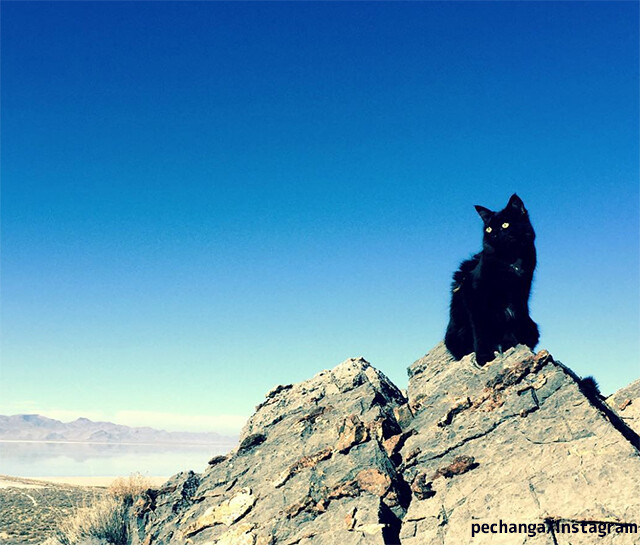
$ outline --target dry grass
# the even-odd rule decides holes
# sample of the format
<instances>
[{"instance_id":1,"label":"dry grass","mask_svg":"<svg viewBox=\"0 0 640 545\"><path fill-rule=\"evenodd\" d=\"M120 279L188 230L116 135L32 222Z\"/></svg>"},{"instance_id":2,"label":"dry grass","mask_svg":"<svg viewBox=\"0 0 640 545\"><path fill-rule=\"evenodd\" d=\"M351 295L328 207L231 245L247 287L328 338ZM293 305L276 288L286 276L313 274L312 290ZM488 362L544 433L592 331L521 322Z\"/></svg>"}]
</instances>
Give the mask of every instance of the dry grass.
<instances>
[{"instance_id":1,"label":"dry grass","mask_svg":"<svg viewBox=\"0 0 640 545\"><path fill-rule=\"evenodd\" d=\"M151 481L139 473L135 473L126 478L122 477L115 480L110 486L108 490L110 494L126 503L131 503L135 497L151 487Z\"/></svg>"},{"instance_id":2,"label":"dry grass","mask_svg":"<svg viewBox=\"0 0 640 545\"><path fill-rule=\"evenodd\" d=\"M88 508L79 508L74 515L62 522L57 531L57 540L63 545L77 545L81 543L85 543L91 539L104 540L108 543L115 545L126 545L128 541L126 519L125 521L126 507L124 502L113 496L107 496Z\"/></svg>"},{"instance_id":3,"label":"dry grass","mask_svg":"<svg viewBox=\"0 0 640 545\"><path fill-rule=\"evenodd\" d=\"M63 545L77 545L89 542L92 540L105 541L110 544L117 545L128 545L128 536L126 518L127 508L138 494L149 488L150 481L138 473L126 478L120 478L112 483L106 496L89 507L79 508L59 526L56 538Z\"/></svg>"}]
</instances>

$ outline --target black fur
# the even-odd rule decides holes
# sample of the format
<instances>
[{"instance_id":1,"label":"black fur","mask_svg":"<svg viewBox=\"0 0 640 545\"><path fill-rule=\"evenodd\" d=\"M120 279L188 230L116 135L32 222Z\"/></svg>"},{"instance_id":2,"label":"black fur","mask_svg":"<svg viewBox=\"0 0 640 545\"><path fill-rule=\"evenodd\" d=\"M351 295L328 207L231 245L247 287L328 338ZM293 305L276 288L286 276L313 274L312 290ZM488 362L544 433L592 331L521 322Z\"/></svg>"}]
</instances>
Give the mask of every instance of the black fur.
<instances>
[{"instance_id":1,"label":"black fur","mask_svg":"<svg viewBox=\"0 0 640 545\"><path fill-rule=\"evenodd\" d=\"M501 352L517 344L524 344L533 350L539 339L538 327L529 316L528 303L533 275L536 264L535 234L522 200L514 193L503 211L493 212L481 206L475 206L484 223L483 250L461 264L453 277L450 318L445 337L445 345L457 360L474 351L478 364L483 365L494 358L494 351Z\"/></svg>"},{"instance_id":2,"label":"black fur","mask_svg":"<svg viewBox=\"0 0 640 545\"><path fill-rule=\"evenodd\" d=\"M590 399L598 398L600 399L604 399L600 391L599 386L596 380L592 376L588 376L581 379L579 383L580 388L583 393Z\"/></svg>"}]
</instances>

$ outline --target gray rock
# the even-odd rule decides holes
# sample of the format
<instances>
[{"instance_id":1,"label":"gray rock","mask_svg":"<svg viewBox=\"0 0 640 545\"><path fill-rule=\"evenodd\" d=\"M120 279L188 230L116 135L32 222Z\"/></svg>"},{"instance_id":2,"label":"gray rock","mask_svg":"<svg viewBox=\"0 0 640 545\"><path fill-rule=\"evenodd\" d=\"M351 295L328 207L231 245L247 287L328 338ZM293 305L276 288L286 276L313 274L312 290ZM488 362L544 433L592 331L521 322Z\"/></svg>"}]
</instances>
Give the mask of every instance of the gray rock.
<instances>
[{"instance_id":1,"label":"gray rock","mask_svg":"<svg viewBox=\"0 0 640 545\"><path fill-rule=\"evenodd\" d=\"M633 382L627 386L619 390L607 398L606 402L626 424L628 426L633 429L636 433L640 434L640 379Z\"/></svg>"},{"instance_id":2,"label":"gray rock","mask_svg":"<svg viewBox=\"0 0 640 545\"><path fill-rule=\"evenodd\" d=\"M164 486L165 491L159 491L147 510L131 517L136 543L247 544L251 545L288 544L322 545L331 543L352 544L383 544L395 540L410 497L396 468L385 451L383 443L402 432L393 410L407 404L404 396L387 378L360 358L353 358L304 382L272 390L245 427L240 438L240 447L225 460L217 461L202 476L179 475ZM184 492L188 487L192 493L187 499Z\"/></svg>"},{"instance_id":3,"label":"gray rock","mask_svg":"<svg viewBox=\"0 0 640 545\"><path fill-rule=\"evenodd\" d=\"M567 534L552 526L553 533L478 534L472 539L472 525L504 523L544 525L546 521L575 522L639 522L640 517L640 462L637 440L628 430L619 430L612 422L612 414L600 400L587 398L580 389L578 377L544 351L534 355L527 347L519 346L481 368L474 366L469 357L455 362L442 344L410 367L409 402L415 414L412 426L416 433L407 439L402 450L404 480L413 484L413 499L403 520L400 536L403 545L485 543L531 544L600 543L639 543L640 535L609 534L602 537L586 533Z\"/></svg>"},{"instance_id":4,"label":"gray rock","mask_svg":"<svg viewBox=\"0 0 640 545\"><path fill-rule=\"evenodd\" d=\"M543 350L537 354L520 345L480 369L467 357L455 362L442 343L409 368L408 400L387 378L361 358L353 358L302 383L277 387L270 391L242 431L239 447L225 459L215 458L204 474L183 473L174 477L159 490L140 495L128 513L133 545L332 545L510 544L574 545L579 543L620 544L640 543L640 534L616 534L619 522L640 522L640 458L638 437L611 408L622 414L632 405L618 406L624 395L637 395L636 389L607 401L583 389L577 376ZM600 537L600 525L609 523L609 532Z\"/></svg>"}]
</instances>

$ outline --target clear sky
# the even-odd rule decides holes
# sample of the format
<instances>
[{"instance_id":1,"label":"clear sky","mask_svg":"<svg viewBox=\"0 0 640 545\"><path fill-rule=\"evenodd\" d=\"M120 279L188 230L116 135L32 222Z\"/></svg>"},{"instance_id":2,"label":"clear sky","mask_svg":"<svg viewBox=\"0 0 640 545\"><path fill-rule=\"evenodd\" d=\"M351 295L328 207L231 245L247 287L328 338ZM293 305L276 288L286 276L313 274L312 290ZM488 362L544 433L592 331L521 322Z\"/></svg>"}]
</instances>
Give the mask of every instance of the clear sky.
<instances>
[{"instance_id":1,"label":"clear sky","mask_svg":"<svg viewBox=\"0 0 640 545\"><path fill-rule=\"evenodd\" d=\"M607 394L640 376L639 323L638 2L340 3L2 2L2 351L0 414L31 412L66 419L83 416L176 429L236 430L273 385L303 380L352 356L362 355L404 388L407 366L439 342L447 325L450 278L459 262L481 248L481 224L473 204L501 209L515 190L524 200L536 229L539 261L531 304L532 316L541 326L541 345L581 375L593 374Z\"/></svg>"}]
</instances>

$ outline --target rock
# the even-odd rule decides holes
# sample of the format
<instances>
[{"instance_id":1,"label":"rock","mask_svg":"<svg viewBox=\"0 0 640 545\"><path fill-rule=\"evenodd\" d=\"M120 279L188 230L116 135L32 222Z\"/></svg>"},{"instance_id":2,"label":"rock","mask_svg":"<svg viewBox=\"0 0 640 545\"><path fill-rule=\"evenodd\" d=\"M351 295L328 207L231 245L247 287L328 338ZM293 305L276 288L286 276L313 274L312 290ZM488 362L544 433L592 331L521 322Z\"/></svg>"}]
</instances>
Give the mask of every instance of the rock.
<instances>
[{"instance_id":1,"label":"rock","mask_svg":"<svg viewBox=\"0 0 640 545\"><path fill-rule=\"evenodd\" d=\"M292 383L285 385L278 385L268 392L265 397L268 398L274 398L278 394L293 387Z\"/></svg>"},{"instance_id":2,"label":"rock","mask_svg":"<svg viewBox=\"0 0 640 545\"><path fill-rule=\"evenodd\" d=\"M395 459L395 457L398 452L403 445L407 437L411 436L416 431L412 430L408 430L407 432L396 434L386 439L383 438L381 441L384 449L387 454L391 459Z\"/></svg>"},{"instance_id":3,"label":"rock","mask_svg":"<svg viewBox=\"0 0 640 545\"><path fill-rule=\"evenodd\" d=\"M633 429L636 433L640 434L640 379L633 382L629 385L619 390L615 393L607 398L606 402L624 422L628 426Z\"/></svg>"},{"instance_id":4,"label":"rock","mask_svg":"<svg viewBox=\"0 0 640 545\"><path fill-rule=\"evenodd\" d=\"M389 490L392 484L389 475L377 469L363 469L356 477L356 481L360 490L383 498Z\"/></svg>"},{"instance_id":5,"label":"rock","mask_svg":"<svg viewBox=\"0 0 640 545\"><path fill-rule=\"evenodd\" d=\"M280 477L273 483L275 487L280 487L292 477L304 469L314 467L319 462L328 458L333 454L333 450L329 447L328 447L310 456L304 456L298 460L283 472Z\"/></svg>"},{"instance_id":6,"label":"rock","mask_svg":"<svg viewBox=\"0 0 640 545\"><path fill-rule=\"evenodd\" d=\"M209 460L208 464L212 466L220 463L226 460L228 456L222 455L216 455Z\"/></svg>"},{"instance_id":7,"label":"rock","mask_svg":"<svg viewBox=\"0 0 640 545\"><path fill-rule=\"evenodd\" d=\"M241 440L240 444L238 448L238 453L243 453L250 450L255 447L261 444L266 440L266 436L261 433L256 433L248 436ZM214 463L210 465L215 465Z\"/></svg>"},{"instance_id":8,"label":"rock","mask_svg":"<svg viewBox=\"0 0 640 545\"><path fill-rule=\"evenodd\" d=\"M193 490L186 506L180 503L179 516L159 507L138 520L137 544L152 536L149 544L218 544L285 545L366 544L381 545L397 539L400 522L410 498L410 492L383 447L382 441L402 432L393 410L407 403L405 397L388 379L362 358L353 358L302 383L272 390L247 423L240 438L240 447L226 459L211 465L199 478L197 489ZM168 483L172 492L157 495L156 505L170 505L172 501L183 502L183 496L176 493L182 481L174 479Z\"/></svg>"},{"instance_id":9,"label":"rock","mask_svg":"<svg viewBox=\"0 0 640 545\"><path fill-rule=\"evenodd\" d=\"M435 495L435 493L432 489L432 479L429 479L426 474L422 471L415 474L410 486L411 490L414 495L418 500L422 500L427 499Z\"/></svg>"},{"instance_id":10,"label":"rock","mask_svg":"<svg viewBox=\"0 0 640 545\"><path fill-rule=\"evenodd\" d=\"M229 499L224 501L220 504L211 506L201 515L197 519L186 526L182 532L185 537L189 537L198 532L206 528L211 527L217 524L222 524L229 526L241 518L252 508L255 503L256 499L249 488L244 488ZM182 519L188 522L191 517L189 513Z\"/></svg>"},{"instance_id":11,"label":"rock","mask_svg":"<svg viewBox=\"0 0 640 545\"><path fill-rule=\"evenodd\" d=\"M169 543L174 536L177 521L187 508L191 506L200 481L200 476L191 471L179 473L173 477L154 493L155 499L149 509L142 513L136 514L135 508L130 509L129 535L133 544L150 545L151 542L158 543ZM139 500L135 499L134 507ZM148 530L153 527L153 532Z\"/></svg>"},{"instance_id":12,"label":"rock","mask_svg":"<svg viewBox=\"0 0 640 545\"><path fill-rule=\"evenodd\" d=\"M360 420L357 415L351 415L343 421L339 429L339 435L335 450L342 453L346 453L354 446L369 440L369 431Z\"/></svg>"},{"instance_id":13,"label":"rock","mask_svg":"<svg viewBox=\"0 0 640 545\"><path fill-rule=\"evenodd\" d=\"M403 429L408 428L413 418L413 415L410 408L409 404L405 404L394 408L393 410L395 418L398 423Z\"/></svg>"},{"instance_id":14,"label":"rock","mask_svg":"<svg viewBox=\"0 0 640 545\"><path fill-rule=\"evenodd\" d=\"M216 542L216 545L255 545L257 540L256 535L251 531L255 529L255 525L251 524L240 524L222 534Z\"/></svg>"},{"instance_id":15,"label":"rock","mask_svg":"<svg viewBox=\"0 0 640 545\"><path fill-rule=\"evenodd\" d=\"M432 479L433 480L441 476L446 478L450 478L465 473L478 466L474 457L463 455L455 457L451 463L437 469Z\"/></svg>"},{"instance_id":16,"label":"rock","mask_svg":"<svg viewBox=\"0 0 640 545\"><path fill-rule=\"evenodd\" d=\"M631 425L637 425L638 381L605 400L545 350L535 354L520 345L479 369L468 356L456 362L441 343L409 368L408 400L386 377L361 358L352 358L299 384L279 386L270 391L242 431L239 448L224 459L214 457L204 474L182 473L171 479L161 490L144 492L128 510L132 545L385 545L464 544L563 545L589 543L620 545L638 543L638 534L615 534L616 523L640 521L640 445ZM574 526L597 530L580 536L561 531ZM598 527L608 523L614 531L601 536ZM502 533L489 533L501 521L505 525ZM518 524L527 526L518 534Z\"/></svg>"},{"instance_id":17,"label":"rock","mask_svg":"<svg viewBox=\"0 0 640 545\"><path fill-rule=\"evenodd\" d=\"M612 415L600 400L587 398L579 388L580 380L567 368L544 351L534 355L525 346L518 346L479 370L468 357L456 362L441 344L411 366L408 393L415 415L411 426L417 432L407 439L401 451L404 461L404 479L412 483L413 499L403 519L400 537L403 545L431 543L456 544L471 543L471 524L507 522L544 524L548 520L577 521L637 521L640 517L640 479L628 477L640 474L640 459L636 437L613 422ZM477 543L540 544L599 543L636 543L639 536L608 535L595 538L561 534L488 534L476 535Z\"/></svg>"}]
</instances>

